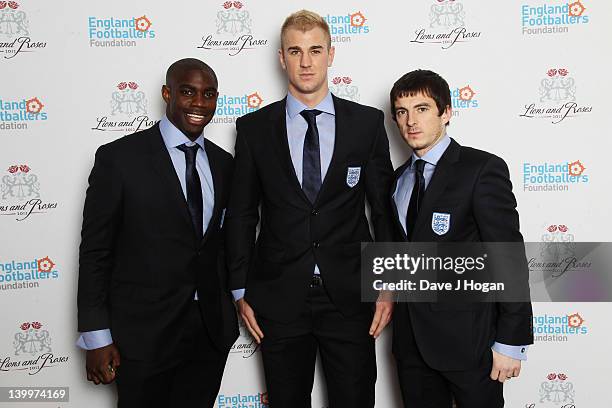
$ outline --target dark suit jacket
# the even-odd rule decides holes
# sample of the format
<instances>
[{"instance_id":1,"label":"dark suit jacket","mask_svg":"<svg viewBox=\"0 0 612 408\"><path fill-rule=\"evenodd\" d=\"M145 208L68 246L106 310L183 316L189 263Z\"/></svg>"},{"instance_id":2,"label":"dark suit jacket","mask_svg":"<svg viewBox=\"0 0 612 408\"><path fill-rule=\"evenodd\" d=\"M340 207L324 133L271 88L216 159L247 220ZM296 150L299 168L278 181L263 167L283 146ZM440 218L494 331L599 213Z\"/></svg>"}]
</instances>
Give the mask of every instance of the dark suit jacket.
<instances>
[{"instance_id":1,"label":"dark suit jacket","mask_svg":"<svg viewBox=\"0 0 612 408\"><path fill-rule=\"evenodd\" d=\"M523 238L519 230L519 220L507 166L501 158L486 152L461 146L453 139L436 166L433 176L426 190L411 237L407 237L399 221L395 203L391 197L396 241L435 242L522 242ZM495 341L510 345L527 345L533 343L531 303L527 302L497 303L409 303L396 309L394 317L394 334L393 349L396 357L422 364L421 357L432 368L444 371L475 368ZM438 235L432 231L431 221L433 212L447 213L451 215L450 228L446 234ZM523 250L514 260L519 280L528 285L528 268ZM391 195L395 190L396 184L410 160L396 170Z\"/></svg>"},{"instance_id":2,"label":"dark suit jacket","mask_svg":"<svg viewBox=\"0 0 612 408\"><path fill-rule=\"evenodd\" d=\"M206 139L205 146L214 183L215 203L211 220L202 241L198 242L181 186L157 124L151 128L99 147L90 177L84 207L78 289L78 331L88 331L110 328L114 341L124 356L135 359L157 360L173 352L182 330L183 319L197 289L200 307L210 336L220 350L227 350L238 336L236 316L227 284L223 250L223 239L220 222L228 197L233 168L232 156Z\"/></svg>"},{"instance_id":3,"label":"dark suit jacket","mask_svg":"<svg viewBox=\"0 0 612 408\"><path fill-rule=\"evenodd\" d=\"M333 97L336 130L333 156L318 196L313 206L303 192L291 161L286 132L286 99L281 100L237 120L236 161L235 176L226 221L231 289L246 288L246 299L261 316L278 321L292 321L303 308L316 262L332 302L345 315L355 314L369 305L361 303L359 278L360 242L373 241L364 209L366 196L370 205L374 234L377 240L390 240L391 231L387 193L393 172L390 160L388 143L381 111L345 100ZM347 181L347 174L350 167L360 167L359 181L352 188ZM255 230L260 218L258 207L261 203L261 223L259 237L255 243Z\"/></svg>"}]
</instances>

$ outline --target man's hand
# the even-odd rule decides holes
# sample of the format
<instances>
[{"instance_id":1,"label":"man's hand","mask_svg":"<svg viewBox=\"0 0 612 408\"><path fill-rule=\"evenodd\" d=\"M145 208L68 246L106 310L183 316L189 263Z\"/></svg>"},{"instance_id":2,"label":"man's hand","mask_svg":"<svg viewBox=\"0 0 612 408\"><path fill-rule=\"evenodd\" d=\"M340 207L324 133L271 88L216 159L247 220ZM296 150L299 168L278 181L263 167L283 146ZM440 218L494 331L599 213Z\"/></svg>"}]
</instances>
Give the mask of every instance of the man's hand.
<instances>
[{"instance_id":1,"label":"man's hand","mask_svg":"<svg viewBox=\"0 0 612 408\"><path fill-rule=\"evenodd\" d=\"M490 376L491 380L496 380L502 383L506 380L514 377L518 377L520 373L521 367L521 361L504 355L492 350L493 355L493 359L492 370Z\"/></svg>"},{"instance_id":2,"label":"man's hand","mask_svg":"<svg viewBox=\"0 0 612 408\"><path fill-rule=\"evenodd\" d=\"M87 379L94 382L96 385L101 383L108 384L114 380L116 376L116 371L120 364L120 357L118 349L114 344L111 344L100 348L86 351L86 365Z\"/></svg>"},{"instance_id":3,"label":"man's hand","mask_svg":"<svg viewBox=\"0 0 612 408\"><path fill-rule=\"evenodd\" d=\"M260 344L264 336L262 331L259 326L255 317L255 313L248 303L242 298L236 302L239 310L240 315L244 322L247 328L258 344Z\"/></svg>"},{"instance_id":4,"label":"man's hand","mask_svg":"<svg viewBox=\"0 0 612 408\"><path fill-rule=\"evenodd\" d=\"M382 292L376 303L376 307L373 319L371 326L369 330L369 334L376 338L377 338L390 321L391 319L394 306L394 302L390 300L389 301L387 296L383 296Z\"/></svg>"}]
</instances>

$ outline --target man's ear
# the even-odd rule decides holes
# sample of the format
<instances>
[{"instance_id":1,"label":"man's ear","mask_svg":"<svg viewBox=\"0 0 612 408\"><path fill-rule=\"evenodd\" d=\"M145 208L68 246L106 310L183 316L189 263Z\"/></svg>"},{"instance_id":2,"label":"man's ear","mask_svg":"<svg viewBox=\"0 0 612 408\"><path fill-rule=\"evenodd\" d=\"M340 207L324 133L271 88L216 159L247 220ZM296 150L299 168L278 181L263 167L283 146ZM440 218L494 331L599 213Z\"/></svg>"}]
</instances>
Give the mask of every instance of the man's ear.
<instances>
[{"instance_id":1,"label":"man's ear","mask_svg":"<svg viewBox=\"0 0 612 408\"><path fill-rule=\"evenodd\" d=\"M163 85L161 91L162 97L166 103L169 103L170 99L170 89L167 85Z\"/></svg>"},{"instance_id":2,"label":"man's ear","mask_svg":"<svg viewBox=\"0 0 612 408\"><path fill-rule=\"evenodd\" d=\"M281 49L278 50L279 60L281 65L284 71L285 70L287 69L284 57L283 50Z\"/></svg>"}]
</instances>

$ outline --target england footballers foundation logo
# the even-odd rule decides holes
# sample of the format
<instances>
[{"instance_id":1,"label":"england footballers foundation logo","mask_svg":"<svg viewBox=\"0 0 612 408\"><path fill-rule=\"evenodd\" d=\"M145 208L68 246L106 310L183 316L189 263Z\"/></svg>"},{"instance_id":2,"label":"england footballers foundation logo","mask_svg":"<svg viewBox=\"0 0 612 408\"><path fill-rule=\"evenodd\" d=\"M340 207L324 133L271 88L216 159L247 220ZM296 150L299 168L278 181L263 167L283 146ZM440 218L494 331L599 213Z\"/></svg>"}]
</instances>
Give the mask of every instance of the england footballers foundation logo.
<instances>
[{"instance_id":1,"label":"england footballers foundation logo","mask_svg":"<svg viewBox=\"0 0 612 408\"><path fill-rule=\"evenodd\" d=\"M531 119L542 119L548 121L553 124L558 124L566 120L586 115L592 112L593 106L585 104L579 102L576 93L576 81L570 74L569 70L565 68L551 68L546 71L546 76L540 80L539 93L538 97L535 101L531 101L525 105L519 117Z\"/></svg>"},{"instance_id":2,"label":"england footballers foundation logo","mask_svg":"<svg viewBox=\"0 0 612 408\"><path fill-rule=\"evenodd\" d=\"M580 0L576 1L556 1L541 2L537 4L521 4L521 30L523 35L547 35L552 34L567 33L575 27L587 25L590 21L590 17L585 3Z\"/></svg>"},{"instance_id":3,"label":"england footballers foundation logo","mask_svg":"<svg viewBox=\"0 0 612 408\"><path fill-rule=\"evenodd\" d=\"M38 51L45 48L47 45L46 41L42 41L38 38L31 37L29 20L27 14L23 9L20 2L0 0L0 55L4 54L2 59L11 59L19 55Z\"/></svg>"},{"instance_id":4,"label":"england footballers foundation logo","mask_svg":"<svg viewBox=\"0 0 612 408\"><path fill-rule=\"evenodd\" d=\"M580 160L567 161L524 162L522 166L523 178L523 192L564 192L589 183L590 179L587 166Z\"/></svg>"},{"instance_id":5,"label":"england footballers foundation logo","mask_svg":"<svg viewBox=\"0 0 612 408\"><path fill-rule=\"evenodd\" d=\"M109 107L110 109L96 118L95 124L90 130L99 131L124 132L122 133L134 132L146 129L154 125L157 122L148 116L148 102L145 94L142 90L137 82L131 81L122 81L116 85L110 96Z\"/></svg>"},{"instance_id":6,"label":"england footballers foundation logo","mask_svg":"<svg viewBox=\"0 0 612 408\"><path fill-rule=\"evenodd\" d=\"M135 47L144 42L152 40L156 38L156 32L152 20L144 14L140 16L120 17L115 16L111 17L107 17L89 16L87 22L89 46L94 48L107 47L114 48Z\"/></svg>"},{"instance_id":7,"label":"england footballers foundation logo","mask_svg":"<svg viewBox=\"0 0 612 408\"><path fill-rule=\"evenodd\" d=\"M448 49L460 43L464 43L478 40L481 36L481 31L475 30L467 18L464 5L461 1L451 0L437 0L430 2L429 11L429 20L427 25L415 28L413 39L409 42L417 44L423 44L436 45L443 49Z\"/></svg>"},{"instance_id":8,"label":"england footballers foundation logo","mask_svg":"<svg viewBox=\"0 0 612 408\"><path fill-rule=\"evenodd\" d=\"M239 394L226 395L221 392L217 397L217 407L220 408L270 408L269 400L267 391L262 393L246 394L237 393Z\"/></svg>"},{"instance_id":9,"label":"england footballers foundation logo","mask_svg":"<svg viewBox=\"0 0 612 408\"><path fill-rule=\"evenodd\" d=\"M452 112L453 117L460 116L464 112L475 109L479 108L479 101L477 97L476 98L477 93L474 86L469 84L462 85L464 86L456 87L451 89L451 102L453 111Z\"/></svg>"},{"instance_id":10,"label":"england footballers foundation logo","mask_svg":"<svg viewBox=\"0 0 612 408\"><path fill-rule=\"evenodd\" d=\"M218 96L215 114L211 122L216 124L229 123L234 123L236 119L248 113L258 110L263 104L264 100L257 90L251 92L242 94L234 95L223 94Z\"/></svg>"},{"instance_id":11,"label":"england footballers foundation logo","mask_svg":"<svg viewBox=\"0 0 612 408\"><path fill-rule=\"evenodd\" d=\"M39 321L26 321L17 325L18 328L12 337L12 351L9 356L0 357L0 375L12 372L23 372L29 375L35 375L47 369L60 367L65 365L70 358L66 355L55 354L52 348L52 336L47 326Z\"/></svg>"},{"instance_id":12,"label":"england footballers foundation logo","mask_svg":"<svg viewBox=\"0 0 612 408\"><path fill-rule=\"evenodd\" d=\"M27 164L15 164L8 167L5 172L0 181L0 216L18 221L23 221L33 216L38 216L49 213L59 207L57 202L44 199L41 195L39 178Z\"/></svg>"},{"instance_id":13,"label":"england footballers foundation logo","mask_svg":"<svg viewBox=\"0 0 612 408\"><path fill-rule=\"evenodd\" d=\"M589 334L589 327L587 322L579 312L573 312L568 314L542 314L533 316L533 333L535 342L567 342L577 337L582 337Z\"/></svg>"},{"instance_id":14,"label":"england footballers foundation logo","mask_svg":"<svg viewBox=\"0 0 612 408\"><path fill-rule=\"evenodd\" d=\"M245 3L238 1L227 1L222 3L219 10L217 11L215 25L217 30L202 35L200 43L196 48L207 51L221 51L226 53L230 56L235 56L245 51L249 51L259 49L268 46L268 40L257 36L254 27L250 12Z\"/></svg>"},{"instance_id":15,"label":"england footballers foundation logo","mask_svg":"<svg viewBox=\"0 0 612 408\"><path fill-rule=\"evenodd\" d=\"M48 256L40 258L22 260L0 260L0 290L17 290L37 288L46 282L56 280L60 278L60 272L55 262Z\"/></svg>"},{"instance_id":16,"label":"england footballers foundation logo","mask_svg":"<svg viewBox=\"0 0 612 408\"><path fill-rule=\"evenodd\" d=\"M360 98L359 89L353 82L352 78L348 76L336 76L331 80L331 84L329 87L331 93L340 98L346 99L355 102L359 102Z\"/></svg>"},{"instance_id":17,"label":"england footballers foundation logo","mask_svg":"<svg viewBox=\"0 0 612 408\"><path fill-rule=\"evenodd\" d=\"M4 98L0 95L0 130L27 130L30 124L44 122L48 120L48 114L45 107L44 99L38 96L34 96L27 98Z\"/></svg>"},{"instance_id":18,"label":"england footballers foundation logo","mask_svg":"<svg viewBox=\"0 0 612 408\"><path fill-rule=\"evenodd\" d=\"M323 18L329 26L332 44L351 42L354 38L370 34L371 29L369 25L369 20L364 12L360 10L346 13L332 14L327 14L323 16Z\"/></svg>"}]
</instances>

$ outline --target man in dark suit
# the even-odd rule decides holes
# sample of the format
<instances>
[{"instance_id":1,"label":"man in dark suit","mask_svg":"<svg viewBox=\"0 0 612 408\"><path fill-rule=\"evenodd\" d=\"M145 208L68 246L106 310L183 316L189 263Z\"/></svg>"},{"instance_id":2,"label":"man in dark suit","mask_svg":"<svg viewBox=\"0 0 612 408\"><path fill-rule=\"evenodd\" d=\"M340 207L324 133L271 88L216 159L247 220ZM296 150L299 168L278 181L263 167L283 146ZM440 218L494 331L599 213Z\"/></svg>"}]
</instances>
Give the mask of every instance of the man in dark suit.
<instances>
[{"instance_id":1,"label":"man in dark suit","mask_svg":"<svg viewBox=\"0 0 612 408\"><path fill-rule=\"evenodd\" d=\"M507 165L502 159L489 153L460 145L446 134L446 128L451 117L451 97L448 83L433 71L417 70L404 75L393 86L390 97L393 116L402 137L413 151L411 158L396 170L391 199L396 241L427 242L523 242ZM403 400L406 407L450 408L454 397L459 408L503 408L503 381L519 375L521 363L525 358L527 345L533 343L531 306L530 302L498 303L413 303L399 303L395 310L393 349L396 359ZM515 259L516 280L528 285L528 270L524 252Z\"/></svg>"},{"instance_id":2,"label":"man in dark suit","mask_svg":"<svg viewBox=\"0 0 612 408\"><path fill-rule=\"evenodd\" d=\"M87 378L97 384L117 380L120 407L166 407L171 406L212 407L219 388L228 352L238 334L235 311L228 287L223 248L222 224L233 170L233 156L203 137L203 130L213 117L218 95L216 74L207 64L195 59L182 59L169 66L161 95L167 104L166 115L152 128L122 138L98 148L85 200L78 289L78 328L81 334L77 344L87 350L86 362Z\"/></svg>"},{"instance_id":3,"label":"man in dark suit","mask_svg":"<svg viewBox=\"0 0 612 408\"><path fill-rule=\"evenodd\" d=\"M280 62L288 77L288 94L286 98L237 120L236 161L235 175L226 221L230 276L230 283L246 326L261 346L268 393L272 407L310 407L316 354L320 353L327 383L329 405L333 407L373 407L376 372L374 339L390 320L392 302L377 302L375 309L360 300L360 242L372 240L365 212L365 199L370 205L374 234L377 240L389 240L391 236L387 192L390 185L392 170L382 111L331 96L327 84L327 71L335 56L327 24L318 14L303 10L288 17L281 30ZM261 219L259 237L255 240L256 226Z\"/></svg>"}]
</instances>

